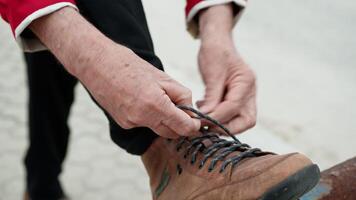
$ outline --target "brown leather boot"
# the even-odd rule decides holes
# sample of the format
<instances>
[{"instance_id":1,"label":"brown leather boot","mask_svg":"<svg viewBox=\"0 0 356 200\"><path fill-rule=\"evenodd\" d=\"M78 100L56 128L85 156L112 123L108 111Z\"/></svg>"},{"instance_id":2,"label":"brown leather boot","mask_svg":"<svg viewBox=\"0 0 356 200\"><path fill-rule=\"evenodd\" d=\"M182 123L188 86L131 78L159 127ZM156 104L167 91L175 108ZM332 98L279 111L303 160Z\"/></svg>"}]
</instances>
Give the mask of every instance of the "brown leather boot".
<instances>
[{"instance_id":1,"label":"brown leather boot","mask_svg":"<svg viewBox=\"0 0 356 200\"><path fill-rule=\"evenodd\" d=\"M205 132L202 136L190 138L182 138L178 140L169 140L161 138L156 140L142 157L143 162L149 175L152 194L154 200L250 200L258 199L261 200L292 200L297 199L316 185L319 179L319 168L315 165L306 157L298 153L294 153L285 155L278 155L257 149L253 149L248 146L237 141L228 141L219 137L215 134Z\"/></svg>"}]
</instances>

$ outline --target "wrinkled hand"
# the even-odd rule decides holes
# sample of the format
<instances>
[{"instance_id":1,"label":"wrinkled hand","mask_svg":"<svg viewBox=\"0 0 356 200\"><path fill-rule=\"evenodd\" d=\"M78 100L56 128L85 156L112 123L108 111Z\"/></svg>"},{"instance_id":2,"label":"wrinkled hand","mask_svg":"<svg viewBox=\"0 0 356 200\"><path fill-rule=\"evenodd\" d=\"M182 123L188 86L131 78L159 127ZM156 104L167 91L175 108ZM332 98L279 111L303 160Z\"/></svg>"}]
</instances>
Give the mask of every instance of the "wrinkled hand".
<instances>
[{"instance_id":1,"label":"wrinkled hand","mask_svg":"<svg viewBox=\"0 0 356 200\"><path fill-rule=\"evenodd\" d=\"M197 103L202 112L209 113L211 117L215 118L226 126L233 133L240 133L254 126L256 122L256 105L255 101L256 97L256 90L255 75L249 67L236 52L232 45L219 45L207 46L202 46L199 53L199 66L206 88L204 100L200 101Z\"/></svg>"},{"instance_id":2,"label":"wrinkled hand","mask_svg":"<svg viewBox=\"0 0 356 200\"><path fill-rule=\"evenodd\" d=\"M197 102L198 107L204 112L208 114L222 123L234 134L240 133L254 126L256 122L256 89L255 76L250 68L236 51L232 36L232 28L234 23L233 18L233 8L232 4L224 4L211 7L200 13L199 20L199 26L201 41L201 46L198 57L199 68L206 86L205 96L202 101ZM215 127L216 131L220 130Z\"/></svg>"},{"instance_id":3,"label":"wrinkled hand","mask_svg":"<svg viewBox=\"0 0 356 200\"><path fill-rule=\"evenodd\" d=\"M98 102L116 121L121 126L126 129L137 127L148 127L161 136L169 138L174 138L196 134L200 127L200 121L196 119L192 119L189 115L176 107L175 105L192 105L192 98L191 91L181 85L170 77L165 73L157 69L134 54L131 50L125 49L125 50L114 48L110 54L105 54L96 65L97 67L86 72L86 76L84 84Z\"/></svg>"},{"instance_id":4,"label":"wrinkled hand","mask_svg":"<svg viewBox=\"0 0 356 200\"><path fill-rule=\"evenodd\" d=\"M82 17L78 12L68 6L53 13L40 18L31 23L30 28L60 61L65 66L66 70L79 79L97 101L113 118L120 126L127 129L137 127L148 127L163 137L174 138L191 135L197 132L200 127L200 121L196 119L192 119L189 115L176 107L175 104L186 105L192 105L192 99L190 90L184 87L164 73L140 58L127 48L110 40Z\"/></svg>"}]
</instances>

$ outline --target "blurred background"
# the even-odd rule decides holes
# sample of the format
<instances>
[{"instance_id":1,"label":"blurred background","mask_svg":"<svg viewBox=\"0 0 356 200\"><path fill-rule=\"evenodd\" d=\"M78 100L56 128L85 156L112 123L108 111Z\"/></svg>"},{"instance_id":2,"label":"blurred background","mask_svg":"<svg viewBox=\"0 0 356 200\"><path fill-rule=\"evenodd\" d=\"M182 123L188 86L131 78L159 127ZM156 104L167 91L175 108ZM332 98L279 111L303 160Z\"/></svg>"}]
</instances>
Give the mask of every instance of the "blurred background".
<instances>
[{"instance_id":1,"label":"blurred background","mask_svg":"<svg viewBox=\"0 0 356 200\"><path fill-rule=\"evenodd\" d=\"M236 42L238 49L255 71L258 77L258 98L259 116L257 126L238 138L254 146L280 153L295 151L303 152L324 169L356 155L356 69L356 2L351 0L338 1L330 0L299 1L287 0L276 0L272 1L250 1L249 6L234 31ZM76 91L76 100L70 120L72 131L70 147L62 178L67 193L74 199L94 200L99 199L150 199L148 180L139 158L131 156L121 150L110 141L107 123L104 116L89 98L82 86L77 86ZM21 199L24 189L23 154L27 146L27 93L25 68L21 52L13 39L8 25L0 20L0 200ZM196 57L200 41L193 40L185 31L184 0L167 1L163 0L143 0L157 53L162 60L168 73L182 83L193 90L194 100L202 98L204 88L198 72Z\"/></svg>"}]
</instances>

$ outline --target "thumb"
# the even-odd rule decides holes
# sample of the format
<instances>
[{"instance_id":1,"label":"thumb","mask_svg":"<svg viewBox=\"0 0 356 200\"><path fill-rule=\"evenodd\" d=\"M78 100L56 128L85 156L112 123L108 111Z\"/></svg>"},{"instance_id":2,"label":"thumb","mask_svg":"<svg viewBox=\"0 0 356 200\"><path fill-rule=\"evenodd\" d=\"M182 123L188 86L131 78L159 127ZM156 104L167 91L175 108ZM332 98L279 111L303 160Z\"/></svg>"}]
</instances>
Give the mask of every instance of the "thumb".
<instances>
[{"instance_id":1,"label":"thumb","mask_svg":"<svg viewBox=\"0 0 356 200\"><path fill-rule=\"evenodd\" d=\"M168 82L162 82L160 83L166 93L172 102L176 105L192 105L192 94L191 90L185 87L176 81L174 80L172 80Z\"/></svg>"},{"instance_id":2,"label":"thumb","mask_svg":"<svg viewBox=\"0 0 356 200\"><path fill-rule=\"evenodd\" d=\"M198 102L197 105L199 107L200 111L204 113L208 113L212 112L215 107L222 101L224 93L224 84L223 82L219 83L220 82L217 82L213 83L207 83L206 86L204 100Z\"/></svg>"},{"instance_id":3,"label":"thumb","mask_svg":"<svg viewBox=\"0 0 356 200\"><path fill-rule=\"evenodd\" d=\"M200 129L201 125L200 120L194 119L187 113L180 109L175 106L180 105L192 106L192 91L175 81L173 80L168 82L162 82L161 85L166 93L169 99L172 103L169 104L169 106L164 108L166 117L167 118L161 122L165 125L170 128L180 135L185 136L194 135Z\"/></svg>"}]
</instances>

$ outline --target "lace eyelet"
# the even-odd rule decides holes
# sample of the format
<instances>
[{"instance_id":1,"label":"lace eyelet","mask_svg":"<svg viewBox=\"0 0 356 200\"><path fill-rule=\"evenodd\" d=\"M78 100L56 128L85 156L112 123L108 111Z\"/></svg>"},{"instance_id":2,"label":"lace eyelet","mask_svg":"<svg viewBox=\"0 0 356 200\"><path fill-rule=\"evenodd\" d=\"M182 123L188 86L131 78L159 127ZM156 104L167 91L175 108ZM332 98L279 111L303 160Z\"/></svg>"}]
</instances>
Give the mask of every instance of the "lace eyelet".
<instances>
[{"instance_id":1,"label":"lace eyelet","mask_svg":"<svg viewBox=\"0 0 356 200\"><path fill-rule=\"evenodd\" d=\"M260 156L264 154L270 154L266 152L263 152L259 149L252 149L249 145L242 143L222 124L218 121L199 111L191 107L183 105L178 105L177 107L183 110L190 111L195 114L197 119L204 119L210 122L218 127L225 132L226 135L230 136L234 140L230 141L226 140L219 137L216 133L210 132L208 127L201 127L200 131L202 134L201 136L190 139L186 137L182 137L179 141L176 147L177 152L179 152L181 148L187 150L183 155L184 159L188 159L188 157L192 156L190 162L192 166L193 164L201 157L197 156L199 152L204 154L203 160L200 160L199 169L203 168L206 161L208 161L208 158L212 158L212 159L208 168L208 172L211 173L215 168L219 168L218 167L216 162L223 161L223 165L220 169L216 169L222 174L227 168L227 166L231 164L231 167L235 167L240 161L248 157ZM209 140L212 144L209 146L205 146L204 140ZM181 173L181 168L178 163L177 168L178 175ZM231 155L236 151L240 152L240 154L236 155ZM233 157L227 158L230 155ZM194 150L192 154L191 150Z\"/></svg>"},{"instance_id":2,"label":"lace eyelet","mask_svg":"<svg viewBox=\"0 0 356 200\"><path fill-rule=\"evenodd\" d=\"M177 164L177 171L178 175L181 175L183 170L181 166L179 165L181 164Z\"/></svg>"}]
</instances>

